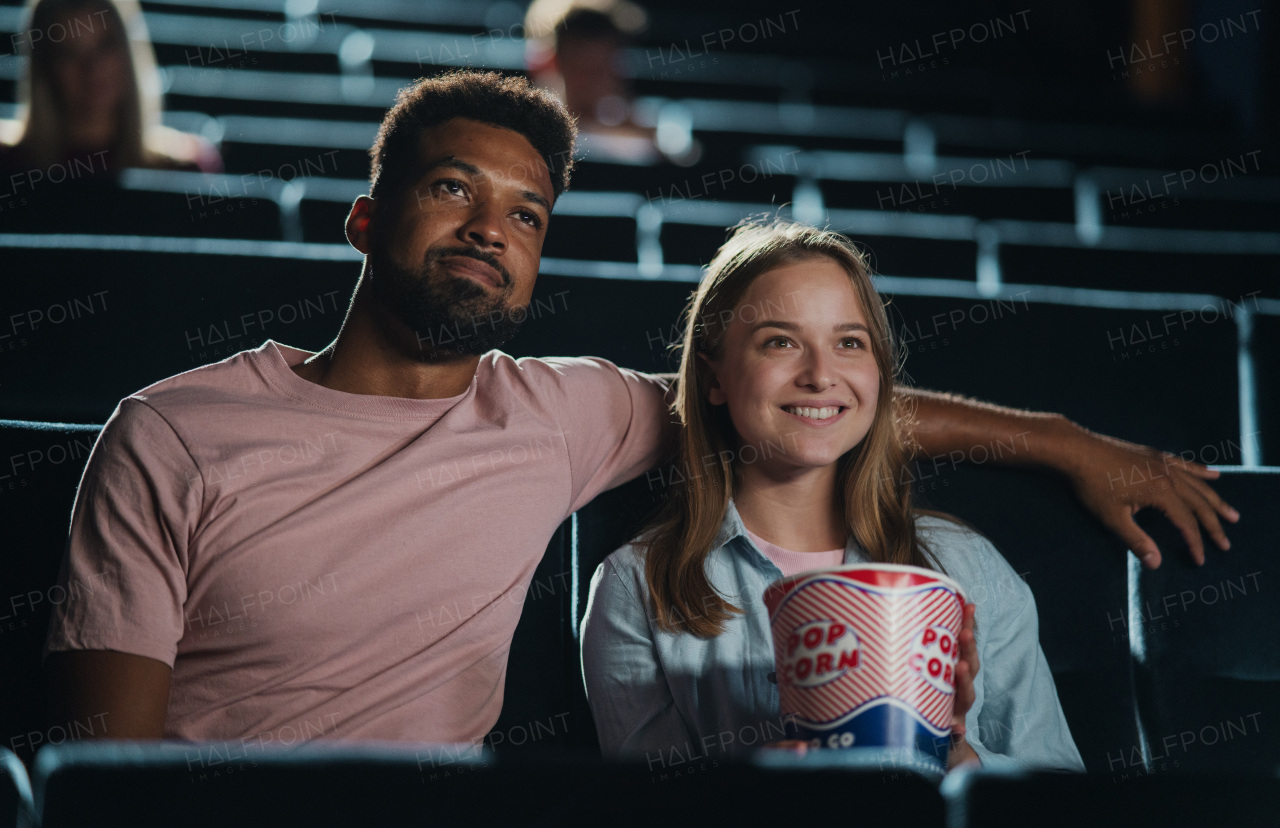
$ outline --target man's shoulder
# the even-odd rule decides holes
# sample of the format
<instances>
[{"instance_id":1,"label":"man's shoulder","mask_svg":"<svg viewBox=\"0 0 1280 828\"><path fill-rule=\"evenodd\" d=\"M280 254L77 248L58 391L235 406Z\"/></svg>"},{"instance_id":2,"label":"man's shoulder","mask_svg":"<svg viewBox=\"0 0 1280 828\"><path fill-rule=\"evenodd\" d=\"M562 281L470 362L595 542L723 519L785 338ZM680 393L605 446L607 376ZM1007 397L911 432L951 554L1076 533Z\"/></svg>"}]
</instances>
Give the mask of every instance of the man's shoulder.
<instances>
[{"instance_id":1,"label":"man's shoulder","mask_svg":"<svg viewBox=\"0 0 1280 828\"><path fill-rule=\"evenodd\" d=\"M583 377L610 375L623 375L648 376L641 373L621 368L605 358L586 356L515 357L494 349L483 356L478 370L482 378L504 379L529 383L563 382Z\"/></svg>"},{"instance_id":2,"label":"man's shoulder","mask_svg":"<svg viewBox=\"0 0 1280 828\"><path fill-rule=\"evenodd\" d=\"M523 398L526 403L538 400L557 406L566 403L585 403L609 391L619 392L630 383L645 386L653 385L656 394L665 391L665 384L657 377L617 366L607 359L596 357L513 357L500 351L490 351L482 357L476 372L480 394L511 393Z\"/></svg>"},{"instance_id":3,"label":"man's shoulder","mask_svg":"<svg viewBox=\"0 0 1280 828\"><path fill-rule=\"evenodd\" d=\"M238 396L250 396L263 390L265 383L255 364L265 348L272 347L273 343L267 343L260 348L238 352L220 361L196 367L158 381L130 395L124 399L140 401L157 410L169 410L207 403L212 400Z\"/></svg>"}]
</instances>

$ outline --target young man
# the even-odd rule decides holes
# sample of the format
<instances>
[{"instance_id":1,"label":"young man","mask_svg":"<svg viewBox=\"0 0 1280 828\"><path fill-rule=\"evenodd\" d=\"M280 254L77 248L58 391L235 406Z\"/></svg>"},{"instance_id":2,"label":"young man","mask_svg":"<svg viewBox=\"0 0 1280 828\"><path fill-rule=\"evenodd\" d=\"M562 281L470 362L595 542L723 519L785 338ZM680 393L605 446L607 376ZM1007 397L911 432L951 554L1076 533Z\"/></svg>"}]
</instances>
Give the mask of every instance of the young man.
<instances>
[{"instance_id":1,"label":"young man","mask_svg":"<svg viewBox=\"0 0 1280 828\"><path fill-rule=\"evenodd\" d=\"M499 716L508 652L526 588L551 534L574 509L659 462L669 433L663 381L592 359L515 360L497 351L529 303L553 201L569 184L574 128L560 103L518 79L464 72L421 82L401 93L375 143L371 195L357 200L346 223L347 238L366 258L344 325L332 345L313 355L273 343L157 383L123 401L99 438L76 499L64 583L94 583L95 590L71 590L51 622L48 664L65 714L77 718L103 714L109 738L251 739L260 744L318 737L449 742L480 740ZM913 435L923 451L938 453L1031 432L1022 461L1066 471L1094 510L1155 564L1154 547L1129 519L1144 504L1165 509L1199 550L1197 518L1224 544L1215 514L1230 511L1203 483L1204 467L1175 467L1177 487L1142 499L1110 493L1105 471L1162 456L1152 450L1098 438L1053 415L1029 415L918 393L918 425ZM464 352L425 346L418 333L442 324L474 328Z\"/></svg>"}]
</instances>

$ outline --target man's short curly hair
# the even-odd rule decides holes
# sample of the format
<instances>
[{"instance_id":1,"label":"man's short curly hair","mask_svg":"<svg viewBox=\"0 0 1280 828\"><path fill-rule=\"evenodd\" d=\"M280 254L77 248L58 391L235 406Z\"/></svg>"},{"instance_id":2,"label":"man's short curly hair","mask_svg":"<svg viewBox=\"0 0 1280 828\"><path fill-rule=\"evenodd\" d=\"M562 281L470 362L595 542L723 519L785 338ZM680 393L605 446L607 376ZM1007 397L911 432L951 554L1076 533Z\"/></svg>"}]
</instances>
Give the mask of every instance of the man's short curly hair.
<instances>
[{"instance_id":1,"label":"man's short curly hair","mask_svg":"<svg viewBox=\"0 0 1280 828\"><path fill-rule=\"evenodd\" d=\"M526 138L548 165L554 196L558 197L569 185L577 129L575 122L560 100L548 91L532 86L525 78L470 70L457 70L436 77L423 79L401 90L394 105L384 117L371 152L370 196L375 199L396 192L404 185L418 153L418 138L421 130L437 126L455 117L464 117L497 127L513 130Z\"/></svg>"}]
</instances>

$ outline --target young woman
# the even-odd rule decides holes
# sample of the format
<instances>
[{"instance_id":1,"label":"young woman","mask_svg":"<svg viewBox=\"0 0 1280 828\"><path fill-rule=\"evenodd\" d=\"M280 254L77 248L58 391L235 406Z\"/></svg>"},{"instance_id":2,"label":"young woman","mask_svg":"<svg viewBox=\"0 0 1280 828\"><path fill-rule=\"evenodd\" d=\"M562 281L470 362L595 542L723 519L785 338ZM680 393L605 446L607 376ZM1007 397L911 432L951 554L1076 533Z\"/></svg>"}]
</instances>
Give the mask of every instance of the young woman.
<instances>
[{"instance_id":1,"label":"young woman","mask_svg":"<svg viewBox=\"0 0 1280 828\"><path fill-rule=\"evenodd\" d=\"M0 169L45 169L55 165L73 164L78 176L118 172L130 167L218 171L222 165L216 149L204 139L160 125L161 89L154 54L137 0L29 0L24 30L13 37L27 61L18 88L19 120L0 123Z\"/></svg>"},{"instance_id":2,"label":"young woman","mask_svg":"<svg viewBox=\"0 0 1280 828\"><path fill-rule=\"evenodd\" d=\"M1003 755L1027 764L1083 770L1056 696L1053 680L1038 642L1037 615L1029 588L985 539L951 520L914 511L898 424L906 414L892 405L896 362L886 315L859 252L841 235L791 223L742 225L717 253L688 310L675 408L684 426L671 491L661 520L640 538L612 554L595 573L582 631L582 660L588 696L605 755L727 755L783 738L769 617L761 596L769 582L795 572L856 562L902 563L944 570L977 608L966 608L953 731L952 765Z\"/></svg>"}]
</instances>

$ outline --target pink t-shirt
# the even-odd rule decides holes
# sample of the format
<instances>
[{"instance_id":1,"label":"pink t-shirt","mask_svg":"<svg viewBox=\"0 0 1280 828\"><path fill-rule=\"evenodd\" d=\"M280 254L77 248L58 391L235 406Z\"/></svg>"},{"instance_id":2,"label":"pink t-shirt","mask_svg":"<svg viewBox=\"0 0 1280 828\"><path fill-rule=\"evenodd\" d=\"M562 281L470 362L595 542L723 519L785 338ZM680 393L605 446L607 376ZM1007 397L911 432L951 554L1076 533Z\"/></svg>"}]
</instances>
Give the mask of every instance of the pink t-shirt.
<instances>
[{"instance_id":1,"label":"pink t-shirt","mask_svg":"<svg viewBox=\"0 0 1280 828\"><path fill-rule=\"evenodd\" d=\"M667 431L662 382L597 359L515 359L496 351L483 356L469 390L454 398L422 400L348 394L307 382L291 371L308 353L271 343L163 381L123 400L98 439L77 496L62 581L71 597L56 608L48 641L48 650L110 649L154 658L174 667L165 736L186 739L255 739L262 744L318 737L447 742L480 740L500 715L509 646L535 568L559 523L594 496L641 473L659 460Z\"/></svg>"},{"instance_id":2,"label":"pink t-shirt","mask_svg":"<svg viewBox=\"0 0 1280 828\"><path fill-rule=\"evenodd\" d=\"M775 545L747 530L750 539L762 553L780 569L784 577L809 570L841 566L844 558L844 548L828 551L812 553L795 552Z\"/></svg>"}]
</instances>

